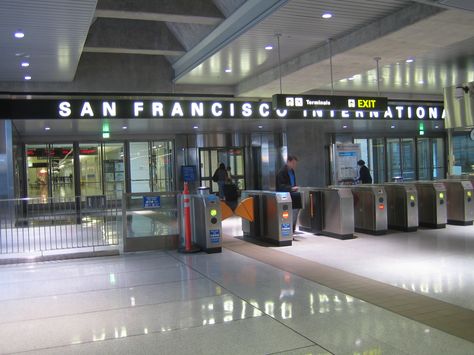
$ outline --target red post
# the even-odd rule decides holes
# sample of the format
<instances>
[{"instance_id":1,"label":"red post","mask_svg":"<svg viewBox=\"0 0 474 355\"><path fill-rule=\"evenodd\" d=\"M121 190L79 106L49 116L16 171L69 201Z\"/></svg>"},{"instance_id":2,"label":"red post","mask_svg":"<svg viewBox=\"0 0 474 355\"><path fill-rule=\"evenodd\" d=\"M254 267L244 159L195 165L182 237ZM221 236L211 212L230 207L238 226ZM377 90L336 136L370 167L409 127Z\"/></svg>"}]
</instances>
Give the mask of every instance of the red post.
<instances>
[{"instance_id":1,"label":"red post","mask_svg":"<svg viewBox=\"0 0 474 355\"><path fill-rule=\"evenodd\" d=\"M189 194L188 183L184 181L184 189L183 193L184 197L184 207L185 229L185 251L189 252L190 250L191 252L191 225L190 204L190 199Z\"/></svg>"}]
</instances>

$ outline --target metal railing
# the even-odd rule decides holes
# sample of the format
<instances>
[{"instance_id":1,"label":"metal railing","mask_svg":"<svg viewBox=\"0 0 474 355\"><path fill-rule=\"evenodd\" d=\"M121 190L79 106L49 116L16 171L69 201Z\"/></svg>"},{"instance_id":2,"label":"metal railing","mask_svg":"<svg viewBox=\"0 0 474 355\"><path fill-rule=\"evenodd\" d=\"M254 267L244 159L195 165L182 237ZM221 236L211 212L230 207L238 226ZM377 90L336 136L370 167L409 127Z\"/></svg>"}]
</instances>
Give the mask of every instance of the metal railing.
<instances>
[{"instance_id":1,"label":"metal railing","mask_svg":"<svg viewBox=\"0 0 474 355\"><path fill-rule=\"evenodd\" d=\"M86 196L88 197L62 198L31 198L0 200L0 254L16 254L59 250L68 249L118 245L121 238L122 228L122 215L121 200L107 200L105 196Z\"/></svg>"}]
</instances>

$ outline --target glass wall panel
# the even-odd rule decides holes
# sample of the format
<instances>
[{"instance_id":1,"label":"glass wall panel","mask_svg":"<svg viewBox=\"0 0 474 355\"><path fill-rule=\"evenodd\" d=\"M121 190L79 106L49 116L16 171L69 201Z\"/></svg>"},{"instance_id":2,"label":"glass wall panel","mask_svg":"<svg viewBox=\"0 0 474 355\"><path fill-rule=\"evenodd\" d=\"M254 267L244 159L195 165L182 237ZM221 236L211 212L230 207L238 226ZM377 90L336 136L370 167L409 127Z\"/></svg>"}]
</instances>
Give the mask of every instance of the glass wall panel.
<instances>
[{"instance_id":1,"label":"glass wall panel","mask_svg":"<svg viewBox=\"0 0 474 355\"><path fill-rule=\"evenodd\" d=\"M432 157L433 175L433 179L443 179L446 177L445 160L445 155L444 138L431 138L432 150Z\"/></svg>"},{"instance_id":2,"label":"glass wall panel","mask_svg":"<svg viewBox=\"0 0 474 355\"><path fill-rule=\"evenodd\" d=\"M402 177L404 181L411 181L416 180L416 166L415 147L413 138L401 138L401 147L402 169Z\"/></svg>"},{"instance_id":3,"label":"glass wall panel","mask_svg":"<svg viewBox=\"0 0 474 355\"><path fill-rule=\"evenodd\" d=\"M369 142L370 151L372 152L373 157L370 161L373 180L374 183L382 183L386 181L386 174L385 170L386 168L385 147L385 143L383 138L378 138L376 139L370 139Z\"/></svg>"},{"instance_id":4,"label":"glass wall panel","mask_svg":"<svg viewBox=\"0 0 474 355\"><path fill-rule=\"evenodd\" d=\"M151 192L150 170L150 166L151 160L149 149L149 142L130 142L130 163L131 185L131 192Z\"/></svg>"},{"instance_id":5,"label":"glass wall panel","mask_svg":"<svg viewBox=\"0 0 474 355\"><path fill-rule=\"evenodd\" d=\"M158 141L153 143L152 148L150 169L152 169L151 173L153 178L153 192L161 192L174 191L174 181L173 177L174 165L174 159L173 142L169 141Z\"/></svg>"},{"instance_id":6,"label":"glass wall panel","mask_svg":"<svg viewBox=\"0 0 474 355\"><path fill-rule=\"evenodd\" d=\"M50 175L49 152L48 145L26 145L27 165L27 195L32 198L41 197L45 203L49 196L50 182Z\"/></svg>"},{"instance_id":7,"label":"glass wall panel","mask_svg":"<svg viewBox=\"0 0 474 355\"><path fill-rule=\"evenodd\" d=\"M101 144L80 144L79 147L80 173L81 196L101 195L103 194L102 177Z\"/></svg>"},{"instance_id":8,"label":"glass wall panel","mask_svg":"<svg viewBox=\"0 0 474 355\"><path fill-rule=\"evenodd\" d=\"M53 198L57 197L66 198L71 198L75 196L74 181L74 154L72 145L62 144L55 144L50 146L49 152L52 181L51 194Z\"/></svg>"},{"instance_id":9,"label":"glass wall panel","mask_svg":"<svg viewBox=\"0 0 474 355\"><path fill-rule=\"evenodd\" d=\"M388 177L388 181L400 181L402 178L401 164L400 151L400 141L398 138L392 139L387 139L387 163Z\"/></svg>"},{"instance_id":10,"label":"glass wall panel","mask_svg":"<svg viewBox=\"0 0 474 355\"><path fill-rule=\"evenodd\" d=\"M431 161L430 156L431 158L430 147L430 138L418 138L417 142L418 168L418 180L431 180Z\"/></svg>"},{"instance_id":11,"label":"glass wall panel","mask_svg":"<svg viewBox=\"0 0 474 355\"><path fill-rule=\"evenodd\" d=\"M124 155L124 147L123 143L105 143L102 150L104 173L104 194L113 199L121 199L123 192L125 189L125 178Z\"/></svg>"}]
</instances>

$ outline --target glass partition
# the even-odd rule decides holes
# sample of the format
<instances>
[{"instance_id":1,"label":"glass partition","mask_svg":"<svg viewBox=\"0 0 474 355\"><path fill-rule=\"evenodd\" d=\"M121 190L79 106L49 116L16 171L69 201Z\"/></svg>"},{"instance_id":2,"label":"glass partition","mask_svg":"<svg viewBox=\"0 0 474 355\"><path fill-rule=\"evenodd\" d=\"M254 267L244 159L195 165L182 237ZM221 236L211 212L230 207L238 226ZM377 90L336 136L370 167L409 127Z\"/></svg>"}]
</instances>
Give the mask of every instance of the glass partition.
<instances>
[{"instance_id":1,"label":"glass partition","mask_svg":"<svg viewBox=\"0 0 474 355\"><path fill-rule=\"evenodd\" d=\"M387 140L387 161L388 181L390 182L403 180L402 179L401 161L400 154L400 140L397 138L391 138Z\"/></svg>"},{"instance_id":2,"label":"glass partition","mask_svg":"<svg viewBox=\"0 0 474 355\"><path fill-rule=\"evenodd\" d=\"M131 192L151 192L150 166L151 159L150 155L149 142L130 142L130 163L131 185Z\"/></svg>"},{"instance_id":3,"label":"glass partition","mask_svg":"<svg viewBox=\"0 0 474 355\"><path fill-rule=\"evenodd\" d=\"M402 171L402 177L403 181L411 181L416 180L416 163L414 138L401 138L401 153L402 163L401 167Z\"/></svg>"}]
</instances>

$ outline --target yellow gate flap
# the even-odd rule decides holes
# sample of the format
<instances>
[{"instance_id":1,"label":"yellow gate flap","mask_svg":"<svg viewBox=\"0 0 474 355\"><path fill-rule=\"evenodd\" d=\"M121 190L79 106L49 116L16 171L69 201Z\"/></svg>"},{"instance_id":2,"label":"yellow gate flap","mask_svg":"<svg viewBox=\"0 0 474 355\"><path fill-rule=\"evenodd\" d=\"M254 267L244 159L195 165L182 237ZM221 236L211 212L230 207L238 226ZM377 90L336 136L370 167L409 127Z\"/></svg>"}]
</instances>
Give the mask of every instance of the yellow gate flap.
<instances>
[{"instance_id":1,"label":"yellow gate flap","mask_svg":"<svg viewBox=\"0 0 474 355\"><path fill-rule=\"evenodd\" d=\"M243 199L239 204L235 210L235 214L251 222L255 221L254 220L254 201L253 197L250 197Z\"/></svg>"},{"instance_id":2,"label":"yellow gate flap","mask_svg":"<svg viewBox=\"0 0 474 355\"><path fill-rule=\"evenodd\" d=\"M223 220L230 217L234 214L232 210L224 201L220 201L221 211L221 216L222 220Z\"/></svg>"}]
</instances>

